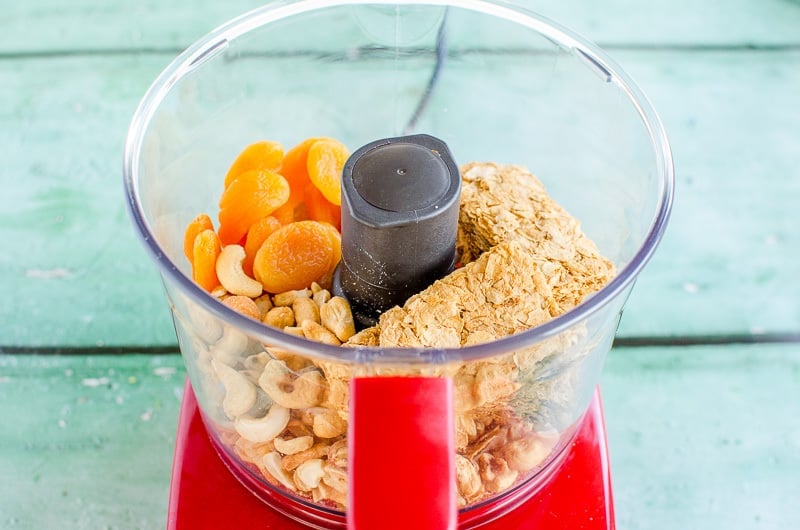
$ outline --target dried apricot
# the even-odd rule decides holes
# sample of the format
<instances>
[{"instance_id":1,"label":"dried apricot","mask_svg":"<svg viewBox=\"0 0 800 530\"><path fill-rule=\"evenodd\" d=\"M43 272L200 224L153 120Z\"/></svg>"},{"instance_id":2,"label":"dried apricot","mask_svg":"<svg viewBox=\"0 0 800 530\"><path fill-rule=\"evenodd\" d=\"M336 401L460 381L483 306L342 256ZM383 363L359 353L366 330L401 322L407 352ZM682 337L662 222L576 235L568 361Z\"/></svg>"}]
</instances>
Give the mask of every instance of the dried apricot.
<instances>
[{"instance_id":1,"label":"dried apricot","mask_svg":"<svg viewBox=\"0 0 800 530\"><path fill-rule=\"evenodd\" d=\"M215 288L220 284L216 272L216 262L221 250L220 240L216 233L211 229L207 229L200 232L195 238L193 243L192 274L194 281L207 291L211 292Z\"/></svg>"},{"instance_id":2,"label":"dried apricot","mask_svg":"<svg viewBox=\"0 0 800 530\"><path fill-rule=\"evenodd\" d=\"M306 188L305 193L305 203L307 210L309 219L331 224L338 230L341 228L341 207L328 201L318 189L313 184L309 184Z\"/></svg>"},{"instance_id":3,"label":"dried apricot","mask_svg":"<svg viewBox=\"0 0 800 530\"><path fill-rule=\"evenodd\" d=\"M281 173L289 182L292 187L297 186L302 190L309 179L307 167L308 154L312 145L318 141L330 139L323 137L311 137L298 144L287 151L282 161Z\"/></svg>"},{"instance_id":4,"label":"dried apricot","mask_svg":"<svg viewBox=\"0 0 800 530\"><path fill-rule=\"evenodd\" d=\"M330 224L322 222L322 225L326 230L334 251L330 267L327 273L320 278L317 282L324 288L329 290L332 286L332 282L335 269L341 259L341 235L339 230Z\"/></svg>"},{"instance_id":5,"label":"dried apricot","mask_svg":"<svg viewBox=\"0 0 800 530\"><path fill-rule=\"evenodd\" d=\"M322 226L326 231L333 249L333 255L331 265L331 272L336 267L341 259L341 234L339 230L330 224L322 222Z\"/></svg>"},{"instance_id":6,"label":"dried apricot","mask_svg":"<svg viewBox=\"0 0 800 530\"><path fill-rule=\"evenodd\" d=\"M308 150L307 163L307 169L310 180L329 202L337 206L341 206L341 176L343 167L349 156L349 152L343 144L336 140L327 138L319 140L313 143Z\"/></svg>"},{"instance_id":7,"label":"dried apricot","mask_svg":"<svg viewBox=\"0 0 800 530\"><path fill-rule=\"evenodd\" d=\"M303 190L300 186L296 185L291 187L289 200L273 212L273 216L283 225L296 221L305 220L309 219L308 210L305 201Z\"/></svg>"},{"instance_id":8,"label":"dried apricot","mask_svg":"<svg viewBox=\"0 0 800 530\"><path fill-rule=\"evenodd\" d=\"M332 268L335 257L341 250L335 248L334 239L331 233L334 229L316 221L297 221L284 226L272 233L265 241L257 253L253 267L255 278L262 283L265 290L273 294L295 289L301 289L324 277Z\"/></svg>"},{"instance_id":9,"label":"dried apricot","mask_svg":"<svg viewBox=\"0 0 800 530\"><path fill-rule=\"evenodd\" d=\"M247 233L244 247L245 251L245 258L242 264L245 274L251 277L253 276L253 264L256 254L261 246L268 236L281 227L281 223L273 216L267 216L252 224Z\"/></svg>"},{"instance_id":10,"label":"dried apricot","mask_svg":"<svg viewBox=\"0 0 800 530\"><path fill-rule=\"evenodd\" d=\"M247 171L256 170L267 170L279 172L284 154L283 146L280 143L271 141L260 141L247 146L236 158L226 174L224 185L226 188L234 178Z\"/></svg>"},{"instance_id":11,"label":"dried apricot","mask_svg":"<svg viewBox=\"0 0 800 530\"><path fill-rule=\"evenodd\" d=\"M223 245L239 243L246 234L252 224L269 215L289 200L290 190L287 180L279 174L268 170L251 170L243 173L232 180L223 193L219 203L220 210L219 215L220 226L219 231L220 239Z\"/></svg>"},{"instance_id":12,"label":"dried apricot","mask_svg":"<svg viewBox=\"0 0 800 530\"><path fill-rule=\"evenodd\" d=\"M280 173L286 178L290 186L290 197L284 205L277 209L274 215L282 224L288 224L292 222L309 219L307 208L305 204L305 191L310 182L307 169L307 159L309 149L313 143L324 138L311 137L287 151L282 161Z\"/></svg>"},{"instance_id":13,"label":"dried apricot","mask_svg":"<svg viewBox=\"0 0 800 530\"><path fill-rule=\"evenodd\" d=\"M195 239L200 232L208 229L213 230L213 224L210 218L207 214L200 214L187 225L184 235L184 253L191 264L193 261L193 251Z\"/></svg>"}]
</instances>

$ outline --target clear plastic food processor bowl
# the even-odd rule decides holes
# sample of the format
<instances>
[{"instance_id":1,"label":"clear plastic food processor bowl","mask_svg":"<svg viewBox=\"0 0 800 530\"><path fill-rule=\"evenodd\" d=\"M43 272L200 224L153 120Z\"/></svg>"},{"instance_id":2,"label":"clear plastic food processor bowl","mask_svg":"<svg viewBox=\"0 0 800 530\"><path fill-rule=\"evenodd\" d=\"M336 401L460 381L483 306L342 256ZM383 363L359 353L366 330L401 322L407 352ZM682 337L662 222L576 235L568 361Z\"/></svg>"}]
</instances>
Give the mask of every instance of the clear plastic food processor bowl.
<instances>
[{"instance_id":1,"label":"clear plastic food processor bowl","mask_svg":"<svg viewBox=\"0 0 800 530\"><path fill-rule=\"evenodd\" d=\"M627 296L663 234L672 199L673 169L668 142L659 119L640 90L604 52L573 33L533 13L505 4L474 0L392 1L307 0L296 2L274 2L227 23L192 45L164 70L145 95L133 119L124 151L124 181L134 225L162 276L182 355L208 431L228 466L257 496L294 517L317 526L341 524L346 506L346 388L351 377L388 374L449 376L454 378L458 463L479 482L458 489L461 515L491 503L546 475L557 463L594 393ZM446 141L457 162L484 161L525 166L542 181L553 198L580 221L583 231L615 266L616 277L576 307L537 327L493 342L448 349L347 348L317 343L269 327L233 311L194 283L183 250L184 227L201 211L215 216L222 181L230 164L245 145L267 138L289 147L313 136L333 136L353 150L374 140L412 133L425 133ZM289 410L297 430L307 432L326 477L300 486L273 441L248 440L236 429L239 414L254 420L268 416L272 399L257 387L257 399L245 413L230 410L236 387L244 378L255 387L266 358L287 359L318 373L324 400L304 409ZM474 400L474 385L495 372L514 389L495 402L489 389L479 405L464 403L465 395ZM386 456L386 496L404 496L392 487L391 466L414 465L395 454ZM523 463L513 467L500 447L521 440ZM504 456L512 474L494 473L489 479L481 466ZM316 415L334 424L335 436L324 438L312 433Z\"/></svg>"}]
</instances>

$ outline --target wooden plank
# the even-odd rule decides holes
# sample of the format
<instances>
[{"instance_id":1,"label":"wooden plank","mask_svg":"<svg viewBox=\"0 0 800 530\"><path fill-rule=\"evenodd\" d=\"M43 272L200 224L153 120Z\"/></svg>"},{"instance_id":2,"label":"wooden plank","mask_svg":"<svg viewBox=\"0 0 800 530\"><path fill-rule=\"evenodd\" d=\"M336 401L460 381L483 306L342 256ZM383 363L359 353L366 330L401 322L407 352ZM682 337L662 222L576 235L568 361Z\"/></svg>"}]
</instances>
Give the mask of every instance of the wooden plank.
<instances>
[{"instance_id":1,"label":"wooden plank","mask_svg":"<svg viewBox=\"0 0 800 530\"><path fill-rule=\"evenodd\" d=\"M796 160L796 136L800 126L800 108L795 104L800 80L800 52L739 53L621 52L616 56L650 95L664 119L674 145L678 184L674 215L662 247L636 286L620 331L623 336L667 336L800 331L800 284L796 280L800 234L795 230L796 206L800 201L800 175ZM0 145L4 146L4 192L0 197L0 236L6 248L0 256L0 277L6 278L5 301L0 307L3 346L77 347L174 344L174 338L158 277L134 234L124 209L120 169L123 138L139 97L168 59L164 57L68 58L0 62L0 99L10 103L0 117ZM457 109L459 93L452 93L453 106Z\"/></svg>"},{"instance_id":2,"label":"wooden plank","mask_svg":"<svg viewBox=\"0 0 800 530\"><path fill-rule=\"evenodd\" d=\"M800 480L800 424L797 420L800 400L800 344L780 346L743 346L613 350L606 365L602 383L610 449L618 527L642 530L661 530L665 528L722 528L739 529L800 527Z\"/></svg>"},{"instance_id":3,"label":"wooden plank","mask_svg":"<svg viewBox=\"0 0 800 530\"><path fill-rule=\"evenodd\" d=\"M170 343L175 341L157 275L134 236L125 210L121 171L122 147L128 124L142 93L168 60L164 58L85 59L73 58L58 60L3 61L0 65L0 101L8 102L0 117L0 142L5 160L2 175L4 191L0 196L0 233L9 246L0 255L0 266L6 296L0 307L3 345L46 345L50 346Z\"/></svg>"},{"instance_id":4,"label":"wooden plank","mask_svg":"<svg viewBox=\"0 0 800 530\"><path fill-rule=\"evenodd\" d=\"M0 48L3 54L45 54L81 51L109 51L163 49L181 49L223 22L264 4L258 0L235 0L220 2L212 0L171 2L123 0L114 2L99 0L82 0L65 3L58 0L36 0L9 4L1 16ZM700 3L689 0L657 0L646 2L631 0L614 0L602 3L579 0L520 0L520 4L559 22L606 46L642 45L646 46L797 45L800 41L800 6L795 2L783 0L716 0Z\"/></svg>"},{"instance_id":5,"label":"wooden plank","mask_svg":"<svg viewBox=\"0 0 800 530\"><path fill-rule=\"evenodd\" d=\"M184 374L181 358L174 356L133 356L112 357L0 356L0 413L4 426L0 433L0 527L27 530L50 528L163 528L166 520L169 480Z\"/></svg>"},{"instance_id":6,"label":"wooden plank","mask_svg":"<svg viewBox=\"0 0 800 530\"><path fill-rule=\"evenodd\" d=\"M659 0L644 2L633 0L613 0L605 2L588 2L580 0L522 0L522 4L575 30L594 41L608 47L635 45L658 47L663 46L693 47L739 45L784 45L800 43L800 7L793 1L773 0L753 2L749 0L724 0L698 3L691 0Z\"/></svg>"},{"instance_id":7,"label":"wooden plank","mask_svg":"<svg viewBox=\"0 0 800 530\"><path fill-rule=\"evenodd\" d=\"M224 2L208 1L199 3L182 0L168 3L155 0L123 0L112 2L100 0L83 0L65 3L57 0L35 0L30 2L19 2L9 5L2 15L3 34L0 38L0 50L6 54L15 54L135 50L182 49L220 24L264 4L257 0L229 0Z\"/></svg>"},{"instance_id":8,"label":"wooden plank","mask_svg":"<svg viewBox=\"0 0 800 530\"><path fill-rule=\"evenodd\" d=\"M646 92L663 119L673 148L677 181L673 215L663 243L634 290L619 332L625 336L729 334L800 331L800 284L797 280L800 234L796 229L797 206L800 202L800 167L797 163L800 117L797 95L800 91L800 52L765 54L757 53L655 54L635 52L617 54L622 64Z\"/></svg>"},{"instance_id":9,"label":"wooden plank","mask_svg":"<svg viewBox=\"0 0 800 530\"><path fill-rule=\"evenodd\" d=\"M742 530L754 528L797 528L800 524L800 481L800 423L796 422L800 371L800 351L796 345L612 350L605 368L602 386L612 462L618 527L642 530L677 528ZM184 370L178 356L5 356L0 357L0 453L0 526L22 530L48 528L158 528L164 526L171 463Z\"/></svg>"}]
</instances>

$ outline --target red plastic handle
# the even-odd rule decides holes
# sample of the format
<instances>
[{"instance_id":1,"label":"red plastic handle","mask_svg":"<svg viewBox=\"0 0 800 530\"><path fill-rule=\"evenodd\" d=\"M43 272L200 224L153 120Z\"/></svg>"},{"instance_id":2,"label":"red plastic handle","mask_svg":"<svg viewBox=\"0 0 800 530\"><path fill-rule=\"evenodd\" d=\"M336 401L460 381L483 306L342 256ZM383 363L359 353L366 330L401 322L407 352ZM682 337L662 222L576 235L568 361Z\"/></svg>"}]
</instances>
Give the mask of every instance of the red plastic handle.
<instances>
[{"instance_id":1,"label":"red plastic handle","mask_svg":"<svg viewBox=\"0 0 800 530\"><path fill-rule=\"evenodd\" d=\"M455 439L452 379L427 377L369 377L352 379L350 383L350 408L348 460L349 486L347 524L349 530L455 530L457 521L455 467Z\"/></svg>"}]
</instances>

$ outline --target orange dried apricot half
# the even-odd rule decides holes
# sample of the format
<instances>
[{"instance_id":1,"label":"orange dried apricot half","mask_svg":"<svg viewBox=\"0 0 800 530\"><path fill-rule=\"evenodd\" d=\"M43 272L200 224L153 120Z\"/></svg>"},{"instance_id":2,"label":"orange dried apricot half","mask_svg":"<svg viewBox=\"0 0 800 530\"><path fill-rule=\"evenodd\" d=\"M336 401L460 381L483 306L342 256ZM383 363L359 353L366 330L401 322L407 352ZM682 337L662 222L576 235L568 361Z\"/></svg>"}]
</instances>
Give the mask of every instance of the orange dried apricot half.
<instances>
[{"instance_id":1,"label":"orange dried apricot half","mask_svg":"<svg viewBox=\"0 0 800 530\"><path fill-rule=\"evenodd\" d=\"M334 229L316 221L307 220L290 223L273 232L265 241L257 253L253 266L253 271L256 279L261 282L265 290L272 293L278 293L290 290L302 289L325 276L331 268L337 252L342 252L335 248L334 239L330 233Z\"/></svg>"},{"instance_id":2,"label":"orange dried apricot half","mask_svg":"<svg viewBox=\"0 0 800 530\"><path fill-rule=\"evenodd\" d=\"M338 230L340 230L341 224L341 207L328 201L318 189L313 184L309 184L306 188L305 199L306 208L310 219L330 224Z\"/></svg>"},{"instance_id":3,"label":"orange dried apricot half","mask_svg":"<svg viewBox=\"0 0 800 530\"><path fill-rule=\"evenodd\" d=\"M257 221L272 214L275 210L287 202L290 195L290 189L287 180L279 174L268 170L251 170L243 173L232 180L223 193L219 203L219 236L223 245L240 243L247 233L251 225Z\"/></svg>"},{"instance_id":4,"label":"orange dried apricot half","mask_svg":"<svg viewBox=\"0 0 800 530\"><path fill-rule=\"evenodd\" d=\"M184 235L184 253L191 264L193 261L193 251L195 239L199 233L205 230L213 230L213 224L210 218L207 214L200 214L187 225Z\"/></svg>"},{"instance_id":5,"label":"orange dried apricot half","mask_svg":"<svg viewBox=\"0 0 800 530\"><path fill-rule=\"evenodd\" d=\"M342 254L341 247L341 234L339 230L333 226L327 223L321 223L326 231L333 249L333 255L331 265L331 272L337 266L341 259Z\"/></svg>"},{"instance_id":6,"label":"orange dried apricot half","mask_svg":"<svg viewBox=\"0 0 800 530\"><path fill-rule=\"evenodd\" d=\"M289 182L292 187L297 186L302 190L308 181L307 159L309 151L312 145L318 141L325 140L329 138L321 137L311 137L296 145L286 152L282 161L281 172Z\"/></svg>"},{"instance_id":7,"label":"orange dried apricot half","mask_svg":"<svg viewBox=\"0 0 800 530\"><path fill-rule=\"evenodd\" d=\"M215 232L211 229L207 229L200 232L195 238L193 243L192 274L193 280L201 286L205 290L210 292L220 285L216 272L216 262L221 250L221 246L219 238Z\"/></svg>"},{"instance_id":8,"label":"orange dried apricot half","mask_svg":"<svg viewBox=\"0 0 800 530\"><path fill-rule=\"evenodd\" d=\"M307 165L309 149L317 142L331 139L324 137L311 137L296 145L286 152L282 162L280 172L289 182L291 191L289 200L273 214L283 224L304 220L313 219L331 222L331 216L335 217L335 213L323 212L318 204L311 204L307 192L313 185L309 178ZM310 212L314 207L318 212L319 218Z\"/></svg>"},{"instance_id":9,"label":"orange dried apricot half","mask_svg":"<svg viewBox=\"0 0 800 530\"><path fill-rule=\"evenodd\" d=\"M339 141L332 139L322 139L313 143L308 150L307 163L307 169L310 180L329 202L337 206L341 206L341 176L343 167L349 156L347 148Z\"/></svg>"},{"instance_id":10,"label":"orange dried apricot half","mask_svg":"<svg viewBox=\"0 0 800 530\"><path fill-rule=\"evenodd\" d=\"M226 188L234 178L247 171L256 170L270 170L275 172L279 172L284 154L283 146L280 143L271 141L260 141L247 146L236 158L226 174L224 185Z\"/></svg>"},{"instance_id":11,"label":"orange dried apricot half","mask_svg":"<svg viewBox=\"0 0 800 530\"><path fill-rule=\"evenodd\" d=\"M247 233L244 247L245 251L245 258L242 264L245 274L251 277L253 276L253 264L257 252L267 237L281 227L281 224L275 216L267 216L252 224Z\"/></svg>"}]
</instances>

